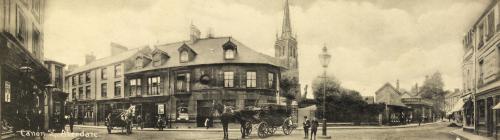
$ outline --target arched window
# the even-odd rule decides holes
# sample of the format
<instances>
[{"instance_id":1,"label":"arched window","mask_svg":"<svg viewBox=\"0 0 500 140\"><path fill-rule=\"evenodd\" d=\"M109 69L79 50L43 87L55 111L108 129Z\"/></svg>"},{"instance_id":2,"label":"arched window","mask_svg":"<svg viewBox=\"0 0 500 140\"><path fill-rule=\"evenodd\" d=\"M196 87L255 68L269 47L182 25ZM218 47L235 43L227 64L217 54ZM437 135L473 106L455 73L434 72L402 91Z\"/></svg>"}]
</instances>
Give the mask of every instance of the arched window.
<instances>
[{"instance_id":1,"label":"arched window","mask_svg":"<svg viewBox=\"0 0 500 140\"><path fill-rule=\"evenodd\" d=\"M225 59L234 59L235 56L234 51L233 49L228 49L226 50L225 51Z\"/></svg>"},{"instance_id":2,"label":"arched window","mask_svg":"<svg viewBox=\"0 0 500 140\"><path fill-rule=\"evenodd\" d=\"M187 62L189 58L188 56L188 52L186 51L181 51L180 56L180 61L183 62Z\"/></svg>"}]
</instances>

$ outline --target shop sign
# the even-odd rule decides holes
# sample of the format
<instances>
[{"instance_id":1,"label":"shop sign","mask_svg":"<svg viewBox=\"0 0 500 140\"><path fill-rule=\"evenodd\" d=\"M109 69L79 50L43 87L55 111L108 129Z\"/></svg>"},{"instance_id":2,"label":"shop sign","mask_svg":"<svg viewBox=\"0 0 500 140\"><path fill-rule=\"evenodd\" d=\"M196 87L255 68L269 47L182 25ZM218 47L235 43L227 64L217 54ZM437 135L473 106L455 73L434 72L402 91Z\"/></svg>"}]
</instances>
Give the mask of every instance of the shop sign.
<instances>
[{"instance_id":1,"label":"shop sign","mask_svg":"<svg viewBox=\"0 0 500 140\"><path fill-rule=\"evenodd\" d=\"M164 104L158 104L158 113L159 115L162 114L160 115L164 114Z\"/></svg>"},{"instance_id":2,"label":"shop sign","mask_svg":"<svg viewBox=\"0 0 500 140\"><path fill-rule=\"evenodd\" d=\"M11 86L9 81L5 81L5 102L11 102Z\"/></svg>"}]
</instances>

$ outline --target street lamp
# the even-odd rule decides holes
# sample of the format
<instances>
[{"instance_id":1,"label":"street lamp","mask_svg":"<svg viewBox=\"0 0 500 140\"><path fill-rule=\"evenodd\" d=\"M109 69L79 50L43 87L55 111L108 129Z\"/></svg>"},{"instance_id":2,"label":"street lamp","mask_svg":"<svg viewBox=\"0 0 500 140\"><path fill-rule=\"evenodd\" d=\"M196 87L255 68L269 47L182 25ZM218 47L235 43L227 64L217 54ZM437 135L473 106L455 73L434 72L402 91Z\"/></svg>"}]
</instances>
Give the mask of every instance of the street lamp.
<instances>
[{"instance_id":1,"label":"street lamp","mask_svg":"<svg viewBox=\"0 0 500 140\"><path fill-rule=\"evenodd\" d=\"M326 114L325 116L326 108L326 77L326 71L328 67L329 61L330 63L331 56L328 52L326 45L325 45L322 50L322 53L320 54L319 55L320 62L323 68L324 68L323 79L324 77L323 86L323 119L322 134L323 135L318 138L323 138L330 139L331 137L327 135Z\"/></svg>"}]
</instances>

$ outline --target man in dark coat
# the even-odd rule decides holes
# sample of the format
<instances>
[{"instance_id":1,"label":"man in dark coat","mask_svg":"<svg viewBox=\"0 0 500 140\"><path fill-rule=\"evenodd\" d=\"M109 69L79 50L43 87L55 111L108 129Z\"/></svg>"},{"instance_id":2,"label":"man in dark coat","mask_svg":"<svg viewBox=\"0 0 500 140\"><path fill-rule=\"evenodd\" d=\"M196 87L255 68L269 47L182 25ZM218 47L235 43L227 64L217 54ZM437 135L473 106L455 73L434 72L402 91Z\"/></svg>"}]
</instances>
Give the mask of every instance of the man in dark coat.
<instances>
[{"instance_id":1,"label":"man in dark coat","mask_svg":"<svg viewBox=\"0 0 500 140\"><path fill-rule=\"evenodd\" d=\"M227 140L228 138L228 124L230 120L231 116L232 110L229 106L224 106L224 110L221 117L221 121L223 128L224 135L224 139Z\"/></svg>"},{"instance_id":2,"label":"man in dark coat","mask_svg":"<svg viewBox=\"0 0 500 140\"><path fill-rule=\"evenodd\" d=\"M314 140L316 140L316 136L318 125L319 127L319 121L318 123L317 119L314 118L311 122L311 136L310 140L312 140L314 136Z\"/></svg>"},{"instance_id":3,"label":"man in dark coat","mask_svg":"<svg viewBox=\"0 0 500 140\"><path fill-rule=\"evenodd\" d=\"M70 128L70 132L73 132L73 127L75 119L74 120L74 115L72 114L71 113L68 119L69 124Z\"/></svg>"},{"instance_id":4,"label":"man in dark coat","mask_svg":"<svg viewBox=\"0 0 500 140\"><path fill-rule=\"evenodd\" d=\"M305 137L303 138L307 139L308 138L308 134L309 128L311 124L310 120L306 118L308 117L306 116L304 116L303 129L304 127L304 135Z\"/></svg>"}]
</instances>

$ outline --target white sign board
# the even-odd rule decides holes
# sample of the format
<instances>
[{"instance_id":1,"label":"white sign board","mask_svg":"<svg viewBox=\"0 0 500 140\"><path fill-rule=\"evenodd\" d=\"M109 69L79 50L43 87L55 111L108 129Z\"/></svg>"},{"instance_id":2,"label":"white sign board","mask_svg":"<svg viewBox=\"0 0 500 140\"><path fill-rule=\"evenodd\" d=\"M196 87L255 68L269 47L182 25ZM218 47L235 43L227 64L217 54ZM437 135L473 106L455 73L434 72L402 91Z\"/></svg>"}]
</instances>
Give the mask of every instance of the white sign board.
<instances>
[{"instance_id":1,"label":"white sign board","mask_svg":"<svg viewBox=\"0 0 500 140\"><path fill-rule=\"evenodd\" d=\"M158 104L158 114L164 114L164 104Z\"/></svg>"},{"instance_id":2,"label":"white sign board","mask_svg":"<svg viewBox=\"0 0 500 140\"><path fill-rule=\"evenodd\" d=\"M11 89L10 82L9 81L5 81L5 102L10 102L11 100Z\"/></svg>"}]
</instances>

